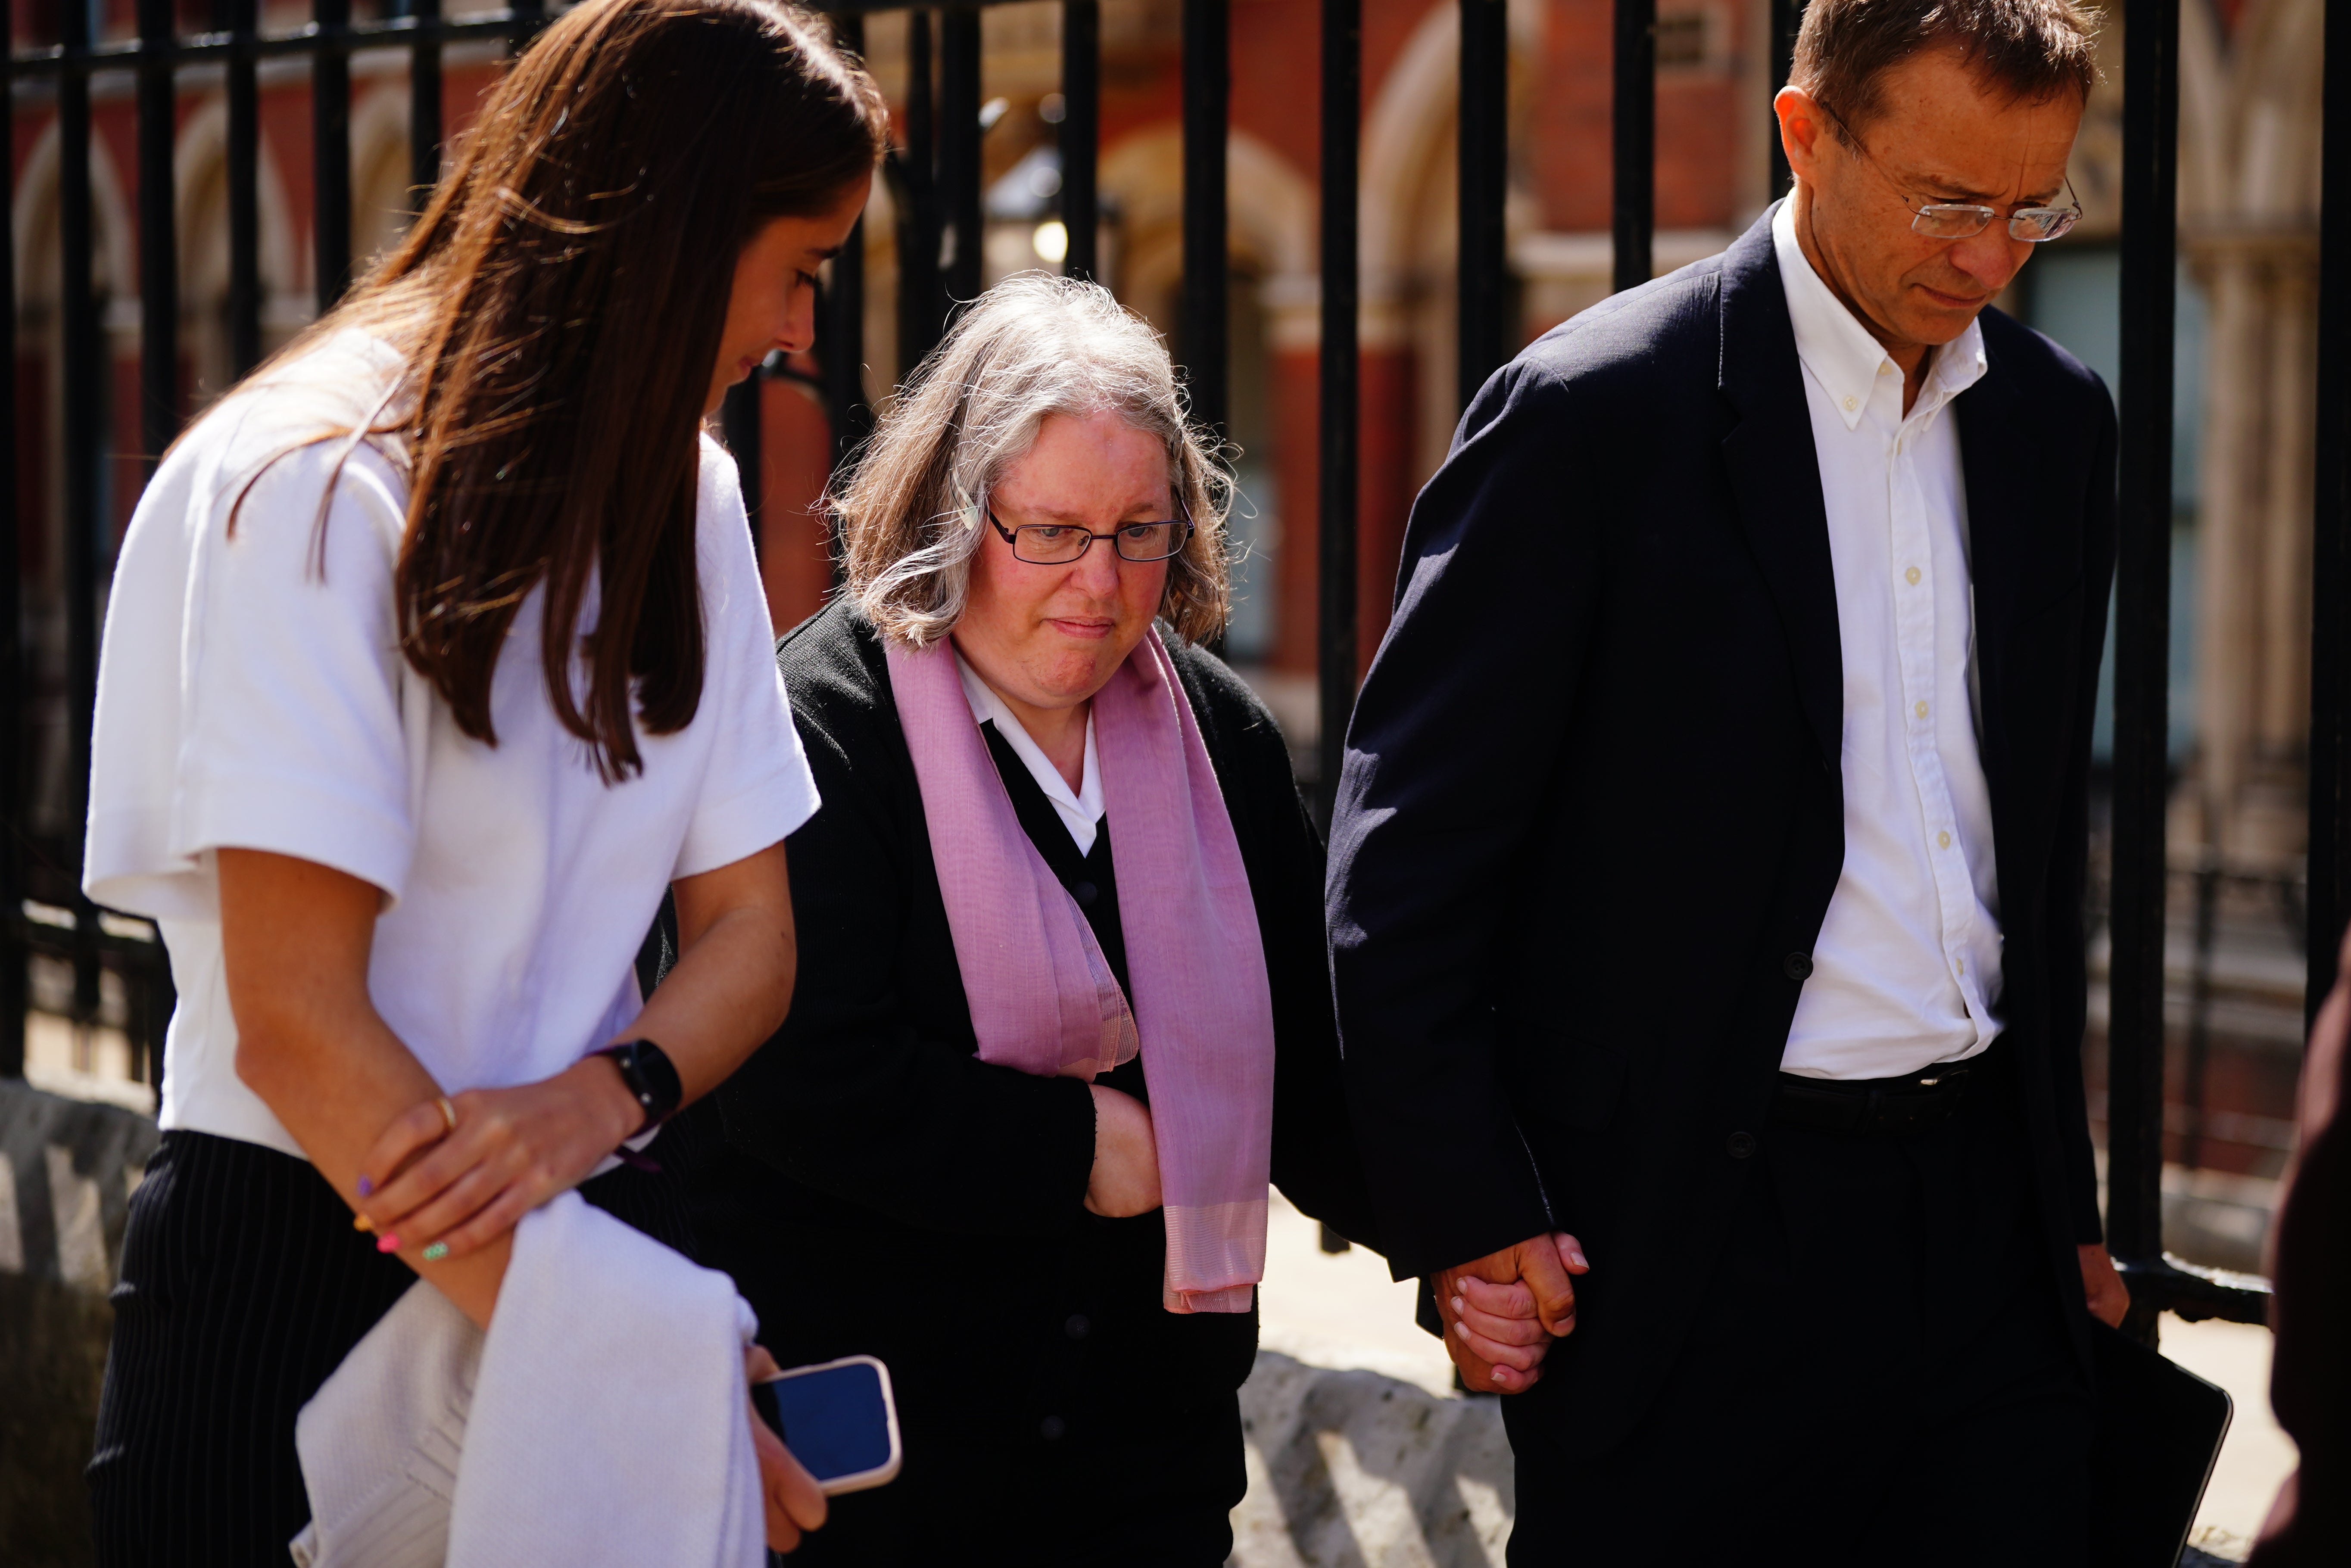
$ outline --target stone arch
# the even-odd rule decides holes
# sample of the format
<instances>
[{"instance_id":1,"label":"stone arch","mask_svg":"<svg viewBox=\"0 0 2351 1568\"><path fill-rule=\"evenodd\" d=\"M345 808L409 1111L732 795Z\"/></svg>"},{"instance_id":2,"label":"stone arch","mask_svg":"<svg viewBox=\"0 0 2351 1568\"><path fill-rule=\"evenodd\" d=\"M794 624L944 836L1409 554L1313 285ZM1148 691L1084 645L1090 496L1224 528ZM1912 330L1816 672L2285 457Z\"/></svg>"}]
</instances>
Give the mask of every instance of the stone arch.
<instances>
[{"instance_id":1,"label":"stone arch","mask_svg":"<svg viewBox=\"0 0 2351 1568\"><path fill-rule=\"evenodd\" d=\"M412 202L408 93L404 78L378 85L352 105L350 130L352 157L351 249L355 275L363 275L374 260L396 245L406 234L413 211Z\"/></svg>"},{"instance_id":2,"label":"stone arch","mask_svg":"<svg viewBox=\"0 0 2351 1568\"><path fill-rule=\"evenodd\" d=\"M1127 135L1103 151L1099 168L1099 189L1120 206L1122 258L1115 286L1123 300L1154 320L1169 321L1181 274L1182 142L1180 127L1163 122ZM1314 188L1285 158L1247 131L1234 130L1228 142L1228 218L1231 249L1238 262L1262 279L1311 277L1315 273Z\"/></svg>"},{"instance_id":3,"label":"stone arch","mask_svg":"<svg viewBox=\"0 0 2351 1568\"><path fill-rule=\"evenodd\" d=\"M233 374L228 323L229 295L227 119L225 99L213 97L191 113L181 128L174 159L183 349L193 371L197 402L206 401L225 389ZM308 314L308 300L298 296L299 252L285 187L266 138L263 138L257 168L258 255L265 348Z\"/></svg>"},{"instance_id":4,"label":"stone arch","mask_svg":"<svg viewBox=\"0 0 2351 1568\"><path fill-rule=\"evenodd\" d=\"M12 217L20 311L53 306L59 294L60 158L59 126L53 118L41 130L16 177ZM93 135L89 151L93 208L93 286L101 297L131 296L137 287L134 221L123 184L103 138Z\"/></svg>"}]
</instances>

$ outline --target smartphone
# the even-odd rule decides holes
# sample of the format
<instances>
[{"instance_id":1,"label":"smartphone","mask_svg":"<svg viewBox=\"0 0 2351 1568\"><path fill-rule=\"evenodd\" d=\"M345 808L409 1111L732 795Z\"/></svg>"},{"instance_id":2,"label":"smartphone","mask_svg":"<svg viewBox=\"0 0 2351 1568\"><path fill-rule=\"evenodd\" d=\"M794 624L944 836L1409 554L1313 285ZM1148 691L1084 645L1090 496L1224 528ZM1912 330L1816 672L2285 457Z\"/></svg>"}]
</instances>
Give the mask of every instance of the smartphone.
<instances>
[{"instance_id":1,"label":"smartphone","mask_svg":"<svg viewBox=\"0 0 2351 1568\"><path fill-rule=\"evenodd\" d=\"M897 1477L902 1459L900 1430L887 1367L873 1356L862 1355L789 1370L750 1386L754 1407L829 1496L882 1486Z\"/></svg>"}]
</instances>

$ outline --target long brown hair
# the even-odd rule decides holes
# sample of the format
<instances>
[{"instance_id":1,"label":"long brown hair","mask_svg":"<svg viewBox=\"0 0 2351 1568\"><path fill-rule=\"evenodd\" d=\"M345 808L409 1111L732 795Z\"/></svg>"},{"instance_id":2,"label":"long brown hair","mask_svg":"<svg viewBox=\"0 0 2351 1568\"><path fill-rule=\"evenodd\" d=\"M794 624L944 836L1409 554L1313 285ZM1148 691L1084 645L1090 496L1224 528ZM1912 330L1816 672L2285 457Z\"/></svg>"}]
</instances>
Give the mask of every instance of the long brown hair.
<instances>
[{"instance_id":1,"label":"long brown hair","mask_svg":"<svg viewBox=\"0 0 2351 1568\"><path fill-rule=\"evenodd\" d=\"M653 734L684 729L698 710L705 658L695 550L698 431L741 248L768 220L827 212L871 171L887 140L887 111L870 75L827 42L812 19L771 0L587 0L549 26L496 87L438 191L402 244L277 362L334 331L358 327L392 342L410 364L392 434L408 449L410 510L395 581L404 655L448 702L463 732L492 744L491 676L518 607L535 586L547 591L540 652L548 697L563 726L587 742L607 781L641 770L632 709ZM574 649L591 571L599 580L595 630ZM575 682L576 655L588 668L584 697Z\"/></svg>"}]
</instances>

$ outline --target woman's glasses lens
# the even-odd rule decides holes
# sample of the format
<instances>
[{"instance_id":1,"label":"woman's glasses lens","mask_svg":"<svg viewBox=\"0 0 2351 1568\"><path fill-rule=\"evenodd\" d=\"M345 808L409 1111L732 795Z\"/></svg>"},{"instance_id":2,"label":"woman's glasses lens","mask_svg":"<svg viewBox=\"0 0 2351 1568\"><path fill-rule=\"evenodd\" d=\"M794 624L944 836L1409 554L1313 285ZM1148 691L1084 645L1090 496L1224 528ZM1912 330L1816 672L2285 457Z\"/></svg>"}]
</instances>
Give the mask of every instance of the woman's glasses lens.
<instances>
[{"instance_id":1,"label":"woman's glasses lens","mask_svg":"<svg viewBox=\"0 0 2351 1568\"><path fill-rule=\"evenodd\" d=\"M1015 557L1029 564L1050 565L1070 563L1081 557L1098 537L1111 538L1120 557L1130 562L1145 563L1166 559L1179 553L1185 541L1186 524L1179 521L1122 524L1113 535L1098 535L1086 529L1071 525L1026 524L1013 530Z\"/></svg>"}]
</instances>

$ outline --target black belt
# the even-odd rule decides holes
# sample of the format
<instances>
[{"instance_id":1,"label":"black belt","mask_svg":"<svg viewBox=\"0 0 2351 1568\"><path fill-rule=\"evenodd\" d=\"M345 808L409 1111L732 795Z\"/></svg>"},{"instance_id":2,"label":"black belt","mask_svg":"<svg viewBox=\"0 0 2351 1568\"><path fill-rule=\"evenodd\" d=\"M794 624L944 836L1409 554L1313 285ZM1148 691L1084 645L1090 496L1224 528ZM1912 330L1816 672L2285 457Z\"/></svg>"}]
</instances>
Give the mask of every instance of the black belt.
<instances>
[{"instance_id":1,"label":"black belt","mask_svg":"<svg viewBox=\"0 0 2351 1568\"><path fill-rule=\"evenodd\" d=\"M1966 1062L1936 1064L1913 1075L1877 1080L1826 1080L1781 1073L1771 1115L1773 1120L1815 1129L1871 1136L1897 1136L1919 1131L1940 1123L1959 1107L1974 1084L1980 1089L2005 1055L1998 1044Z\"/></svg>"}]
</instances>

